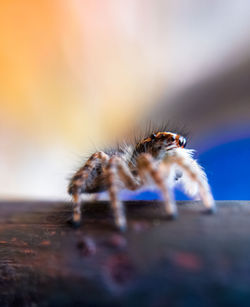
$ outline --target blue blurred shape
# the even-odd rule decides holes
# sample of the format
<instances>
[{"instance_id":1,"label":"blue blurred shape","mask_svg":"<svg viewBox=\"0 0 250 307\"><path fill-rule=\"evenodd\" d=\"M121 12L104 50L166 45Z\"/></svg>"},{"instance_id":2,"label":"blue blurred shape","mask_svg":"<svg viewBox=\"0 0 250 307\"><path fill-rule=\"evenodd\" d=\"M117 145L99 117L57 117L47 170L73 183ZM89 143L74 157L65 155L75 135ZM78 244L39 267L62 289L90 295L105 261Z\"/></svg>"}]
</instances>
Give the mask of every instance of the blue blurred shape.
<instances>
[{"instance_id":1,"label":"blue blurred shape","mask_svg":"<svg viewBox=\"0 0 250 307\"><path fill-rule=\"evenodd\" d=\"M203 166L206 171L215 199L220 200L250 200L250 194L249 177L250 169L250 138L245 139L241 139L226 143L227 144L222 144L210 149L198 156L199 163Z\"/></svg>"}]
</instances>

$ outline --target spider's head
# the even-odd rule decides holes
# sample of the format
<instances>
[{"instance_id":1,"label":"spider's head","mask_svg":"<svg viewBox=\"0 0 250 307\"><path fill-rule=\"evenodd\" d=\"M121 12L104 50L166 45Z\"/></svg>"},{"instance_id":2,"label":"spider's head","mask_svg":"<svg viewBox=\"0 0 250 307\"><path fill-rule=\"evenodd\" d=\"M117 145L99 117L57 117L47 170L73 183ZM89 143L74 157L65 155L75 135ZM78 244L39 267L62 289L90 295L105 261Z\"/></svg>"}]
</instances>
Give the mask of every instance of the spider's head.
<instances>
[{"instance_id":1,"label":"spider's head","mask_svg":"<svg viewBox=\"0 0 250 307\"><path fill-rule=\"evenodd\" d=\"M161 157L167 151L171 150L175 148L184 148L186 145L186 138L178 134L177 134L170 132L158 132L152 134L148 137L144 139L139 143L137 145L137 151L142 152L149 152L155 157Z\"/></svg>"},{"instance_id":2,"label":"spider's head","mask_svg":"<svg viewBox=\"0 0 250 307\"><path fill-rule=\"evenodd\" d=\"M183 148L186 146L186 138L178 134L173 133L169 132L159 132L155 135L156 143L159 141L163 146L164 146L166 150L171 150L171 149L180 147Z\"/></svg>"}]
</instances>

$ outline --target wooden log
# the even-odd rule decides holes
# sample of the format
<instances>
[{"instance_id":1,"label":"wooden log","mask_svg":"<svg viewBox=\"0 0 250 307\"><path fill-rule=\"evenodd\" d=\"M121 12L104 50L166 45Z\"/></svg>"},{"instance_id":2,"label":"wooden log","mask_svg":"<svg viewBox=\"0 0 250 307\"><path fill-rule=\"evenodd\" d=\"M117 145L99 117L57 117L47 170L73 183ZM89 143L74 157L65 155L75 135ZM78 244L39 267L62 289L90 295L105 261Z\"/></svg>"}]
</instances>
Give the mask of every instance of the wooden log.
<instances>
[{"instance_id":1,"label":"wooden log","mask_svg":"<svg viewBox=\"0 0 250 307\"><path fill-rule=\"evenodd\" d=\"M216 215L201 214L202 206L199 202L178 202L179 216L176 221L166 221L162 202L126 202L126 209L128 220L128 230L123 234L115 229L111 212L107 202L84 203L82 226L78 229L73 229L68 222L71 215L71 205L67 203L53 202L0 202L0 306L164 306L250 306L250 202L218 202L218 211Z\"/></svg>"}]
</instances>

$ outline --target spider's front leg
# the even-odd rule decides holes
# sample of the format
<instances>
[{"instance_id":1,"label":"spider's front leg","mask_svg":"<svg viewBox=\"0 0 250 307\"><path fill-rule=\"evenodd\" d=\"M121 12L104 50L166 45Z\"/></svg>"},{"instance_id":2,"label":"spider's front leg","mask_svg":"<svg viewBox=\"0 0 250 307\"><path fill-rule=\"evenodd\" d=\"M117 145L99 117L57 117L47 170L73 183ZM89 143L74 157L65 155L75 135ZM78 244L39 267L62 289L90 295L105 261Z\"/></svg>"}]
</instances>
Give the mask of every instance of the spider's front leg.
<instances>
[{"instance_id":1,"label":"spider's front leg","mask_svg":"<svg viewBox=\"0 0 250 307\"><path fill-rule=\"evenodd\" d=\"M107 166L107 173L108 189L110 200L114 215L116 225L121 231L125 230L127 225L126 218L122 202L119 200L118 195L121 185L125 185L125 187L131 190L135 190L140 186L140 182L138 182L131 172L128 166L124 163L122 159L116 156L111 157Z\"/></svg>"},{"instance_id":2,"label":"spider's front leg","mask_svg":"<svg viewBox=\"0 0 250 307\"><path fill-rule=\"evenodd\" d=\"M185 150L181 149L177 149L173 154L166 157L163 163L168 167L174 164L177 164L187 176L186 180L183 181L184 186L190 186L189 182L186 181L189 179L198 185L198 191L206 209L206 213L214 213L216 210L216 206L207 179L206 175L199 164L194 160L189 152Z\"/></svg>"},{"instance_id":3,"label":"spider's front leg","mask_svg":"<svg viewBox=\"0 0 250 307\"><path fill-rule=\"evenodd\" d=\"M168 217L171 219L175 218L177 215L177 210L175 202L171 194L171 190L168 187L166 183L167 182L166 178L163 178L167 175L162 172L162 171L156 164L153 158L150 154L146 153L142 154L138 157L137 164L140 176L144 178L144 173L148 173L154 181L155 183L162 193L165 205L165 209Z\"/></svg>"},{"instance_id":4,"label":"spider's front leg","mask_svg":"<svg viewBox=\"0 0 250 307\"><path fill-rule=\"evenodd\" d=\"M80 224L81 220L81 206L80 195L82 190L84 190L85 183L87 179L91 172L97 164L101 162L101 164L105 166L106 165L108 160L109 160L109 156L103 152L96 152L90 157L84 165L84 166L79 169L74 175L71 180L68 188L68 192L71 196L72 194L73 202L73 214L72 221L73 225L77 226Z\"/></svg>"}]
</instances>

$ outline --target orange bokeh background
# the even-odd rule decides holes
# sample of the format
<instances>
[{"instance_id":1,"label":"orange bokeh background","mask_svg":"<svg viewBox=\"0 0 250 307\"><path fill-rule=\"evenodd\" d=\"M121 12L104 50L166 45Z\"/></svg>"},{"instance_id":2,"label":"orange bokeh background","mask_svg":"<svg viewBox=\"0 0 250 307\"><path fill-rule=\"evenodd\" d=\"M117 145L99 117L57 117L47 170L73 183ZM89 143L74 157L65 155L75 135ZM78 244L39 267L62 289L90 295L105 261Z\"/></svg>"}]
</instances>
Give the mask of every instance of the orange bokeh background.
<instances>
[{"instance_id":1,"label":"orange bokeh background","mask_svg":"<svg viewBox=\"0 0 250 307\"><path fill-rule=\"evenodd\" d=\"M249 50L248 30L249 26L249 5L243 1L222 1L221 5L212 1L187 0L183 1L105 0L11 0L0 2L0 163L1 172L0 195L5 198L36 197L40 198L65 197L68 176L80 163L84 154L103 144L109 144L113 138L125 135L139 121L155 107L162 96L166 97L216 70L219 70L228 59L233 58L238 50Z\"/></svg>"}]
</instances>

